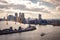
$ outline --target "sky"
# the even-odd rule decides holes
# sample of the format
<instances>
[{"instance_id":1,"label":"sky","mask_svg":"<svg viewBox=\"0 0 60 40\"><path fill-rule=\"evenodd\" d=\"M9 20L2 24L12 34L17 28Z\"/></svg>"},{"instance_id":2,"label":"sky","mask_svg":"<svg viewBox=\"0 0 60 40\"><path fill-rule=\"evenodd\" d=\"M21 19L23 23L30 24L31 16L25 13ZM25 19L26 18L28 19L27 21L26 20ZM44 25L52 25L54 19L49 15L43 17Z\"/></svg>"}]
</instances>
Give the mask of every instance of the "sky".
<instances>
[{"instance_id":1,"label":"sky","mask_svg":"<svg viewBox=\"0 0 60 40\"><path fill-rule=\"evenodd\" d=\"M14 14L15 12L19 13L20 12L24 12L25 14L26 19L27 18L30 17L34 18L38 18L38 14L41 14L43 19L60 19L60 0L0 0L0 18L1 18L7 15L8 14Z\"/></svg>"}]
</instances>

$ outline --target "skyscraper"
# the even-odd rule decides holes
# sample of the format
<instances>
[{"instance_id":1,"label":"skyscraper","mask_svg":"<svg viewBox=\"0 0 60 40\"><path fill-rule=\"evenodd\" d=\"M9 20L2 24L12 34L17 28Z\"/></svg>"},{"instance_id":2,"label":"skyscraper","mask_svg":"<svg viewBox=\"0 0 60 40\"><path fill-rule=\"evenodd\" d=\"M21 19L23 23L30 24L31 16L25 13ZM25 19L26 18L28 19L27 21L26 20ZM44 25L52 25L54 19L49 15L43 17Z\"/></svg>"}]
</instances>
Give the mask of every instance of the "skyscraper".
<instances>
[{"instance_id":1,"label":"skyscraper","mask_svg":"<svg viewBox=\"0 0 60 40\"><path fill-rule=\"evenodd\" d=\"M22 23L22 16L20 12L19 15L19 22Z\"/></svg>"},{"instance_id":2,"label":"skyscraper","mask_svg":"<svg viewBox=\"0 0 60 40\"><path fill-rule=\"evenodd\" d=\"M20 23L24 22L25 19L24 14L25 13L19 13L19 21Z\"/></svg>"},{"instance_id":3,"label":"skyscraper","mask_svg":"<svg viewBox=\"0 0 60 40\"><path fill-rule=\"evenodd\" d=\"M41 20L41 14L39 14L39 20Z\"/></svg>"},{"instance_id":4,"label":"skyscraper","mask_svg":"<svg viewBox=\"0 0 60 40\"><path fill-rule=\"evenodd\" d=\"M24 13L22 13L22 20L23 22L25 18L24 17Z\"/></svg>"},{"instance_id":5,"label":"skyscraper","mask_svg":"<svg viewBox=\"0 0 60 40\"><path fill-rule=\"evenodd\" d=\"M16 19L17 23L18 21L18 13L15 13Z\"/></svg>"},{"instance_id":6,"label":"skyscraper","mask_svg":"<svg viewBox=\"0 0 60 40\"><path fill-rule=\"evenodd\" d=\"M39 14L39 19L38 23L41 24L42 19L41 18L41 14Z\"/></svg>"}]
</instances>

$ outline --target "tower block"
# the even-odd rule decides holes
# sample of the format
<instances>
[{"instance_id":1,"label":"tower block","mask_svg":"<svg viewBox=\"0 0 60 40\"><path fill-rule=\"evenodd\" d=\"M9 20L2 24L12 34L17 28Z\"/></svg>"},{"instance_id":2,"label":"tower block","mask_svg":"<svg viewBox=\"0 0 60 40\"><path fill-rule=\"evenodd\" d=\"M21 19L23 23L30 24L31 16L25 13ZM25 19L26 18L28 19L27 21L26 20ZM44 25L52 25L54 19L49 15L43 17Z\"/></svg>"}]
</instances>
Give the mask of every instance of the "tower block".
<instances>
[{"instance_id":1,"label":"tower block","mask_svg":"<svg viewBox=\"0 0 60 40\"><path fill-rule=\"evenodd\" d=\"M16 18L16 22L18 22L18 13L15 13Z\"/></svg>"}]
</instances>

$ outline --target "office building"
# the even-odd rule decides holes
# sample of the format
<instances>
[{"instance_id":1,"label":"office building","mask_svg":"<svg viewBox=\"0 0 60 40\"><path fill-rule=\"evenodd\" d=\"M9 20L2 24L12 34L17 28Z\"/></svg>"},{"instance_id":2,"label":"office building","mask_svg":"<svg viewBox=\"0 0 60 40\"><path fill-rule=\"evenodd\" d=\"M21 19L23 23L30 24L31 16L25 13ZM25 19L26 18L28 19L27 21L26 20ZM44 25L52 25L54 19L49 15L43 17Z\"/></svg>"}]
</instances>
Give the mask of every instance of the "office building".
<instances>
[{"instance_id":1,"label":"office building","mask_svg":"<svg viewBox=\"0 0 60 40\"><path fill-rule=\"evenodd\" d=\"M19 22L22 23L22 16L20 12L19 15Z\"/></svg>"},{"instance_id":2,"label":"office building","mask_svg":"<svg viewBox=\"0 0 60 40\"><path fill-rule=\"evenodd\" d=\"M41 14L38 15L39 19L38 23L41 24L42 18L41 19Z\"/></svg>"},{"instance_id":3,"label":"office building","mask_svg":"<svg viewBox=\"0 0 60 40\"><path fill-rule=\"evenodd\" d=\"M41 20L41 14L39 14L39 20Z\"/></svg>"},{"instance_id":4,"label":"office building","mask_svg":"<svg viewBox=\"0 0 60 40\"><path fill-rule=\"evenodd\" d=\"M17 23L18 21L18 13L15 13L16 21Z\"/></svg>"},{"instance_id":5,"label":"office building","mask_svg":"<svg viewBox=\"0 0 60 40\"><path fill-rule=\"evenodd\" d=\"M25 13L19 13L19 22L22 23L23 23L25 19L24 14Z\"/></svg>"}]
</instances>

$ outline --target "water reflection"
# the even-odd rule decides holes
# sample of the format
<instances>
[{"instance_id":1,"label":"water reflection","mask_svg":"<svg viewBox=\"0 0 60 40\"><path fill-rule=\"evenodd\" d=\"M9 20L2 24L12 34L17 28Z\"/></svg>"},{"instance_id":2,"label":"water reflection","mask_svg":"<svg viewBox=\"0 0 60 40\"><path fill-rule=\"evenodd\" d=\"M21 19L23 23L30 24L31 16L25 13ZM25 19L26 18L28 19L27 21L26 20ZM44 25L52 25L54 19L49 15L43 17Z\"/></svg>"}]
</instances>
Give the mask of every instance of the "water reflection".
<instances>
[{"instance_id":1,"label":"water reflection","mask_svg":"<svg viewBox=\"0 0 60 40\"><path fill-rule=\"evenodd\" d=\"M60 40L60 33L59 29L60 31L60 27L56 27L48 26L42 26L36 25L37 29L37 30L27 32L19 33L12 34L4 35L0 35L0 40L58 40L56 39ZM42 37L41 34L44 33L46 34Z\"/></svg>"}]
</instances>

